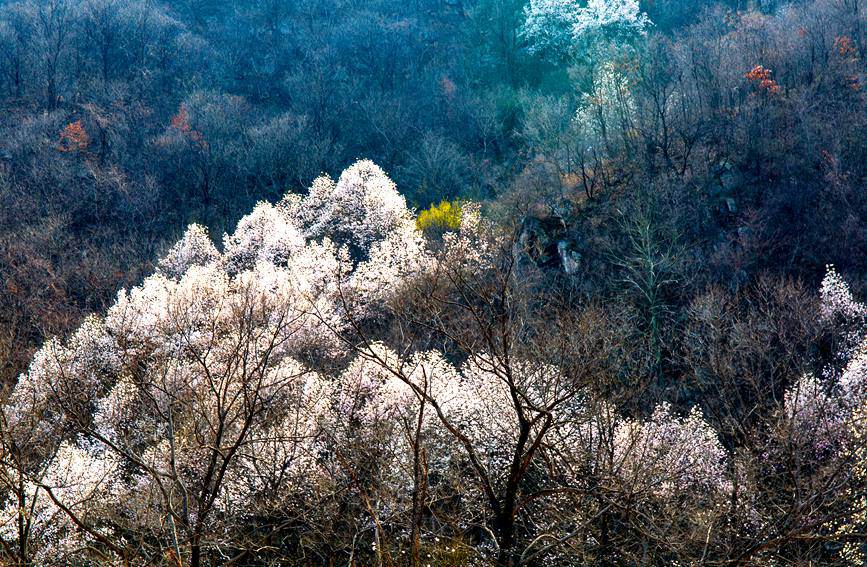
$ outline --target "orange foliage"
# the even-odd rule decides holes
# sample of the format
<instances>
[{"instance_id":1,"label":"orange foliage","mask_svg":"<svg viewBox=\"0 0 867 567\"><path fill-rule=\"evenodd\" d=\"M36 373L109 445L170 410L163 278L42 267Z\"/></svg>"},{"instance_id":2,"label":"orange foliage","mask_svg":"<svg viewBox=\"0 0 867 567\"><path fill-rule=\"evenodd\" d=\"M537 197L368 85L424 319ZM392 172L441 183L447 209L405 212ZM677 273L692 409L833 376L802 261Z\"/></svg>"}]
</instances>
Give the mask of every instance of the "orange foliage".
<instances>
[{"instance_id":1,"label":"orange foliage","mask_svg":"<svg viewBox=\"0 0 867 567\"><path fill-rule=\"evenodd\" d=\"M189 122L189 118L187 109L185 105L181 104L176 115L172 117L171 122L172 127L184 133L191 131L191 126Z\"/></svg>"},{"instance_id":2,"label":"orange foliage","mask_svg":"<svg viewBox=\"0 0 867 567\"><path fill-rule=\"evenodd\" d=\"M172 117L170 126L186 137L203 147L207 146L203 136L199 131L192 128L189 118L188 111L185 104L181 104L176 115Z\"/></svg>"},{"instance_id":3,"label":"orange foliage","mask_svg":"<svg viewBox=\"0 0 867 567\"><path fill-rule=\"evenodd\" d=\"M758 89L763 90L770 94L778 94L781 92L781 88L777 82L771 78L772 71L763 67L762 65L757 65L744 76L753 83Z\"/></svg>"},{"instance_id":4,"label":"orange foliage","mask_svg":"<svg viewBox=\"0 0 867 567\"><path fill-rule=\"evenodd\" d=\"M834 47L838 54L844 57L853 56L855 53L855 47L852 41L849 37L845 36L841 36L836 38L834 43Z\"/></svg>"},{"instance_id":5,"label":"orange foliage","mask_svg":"<svg viewBox=\"0 0 867 567\"><path fill-rule=\"evenodd\" d=\"M90 138L82 124L81 120L70 123L60 132L60 144L57 149L62 152L67 152L82 151L86 150L90 142Z\"/></svg>"}]
</instances>

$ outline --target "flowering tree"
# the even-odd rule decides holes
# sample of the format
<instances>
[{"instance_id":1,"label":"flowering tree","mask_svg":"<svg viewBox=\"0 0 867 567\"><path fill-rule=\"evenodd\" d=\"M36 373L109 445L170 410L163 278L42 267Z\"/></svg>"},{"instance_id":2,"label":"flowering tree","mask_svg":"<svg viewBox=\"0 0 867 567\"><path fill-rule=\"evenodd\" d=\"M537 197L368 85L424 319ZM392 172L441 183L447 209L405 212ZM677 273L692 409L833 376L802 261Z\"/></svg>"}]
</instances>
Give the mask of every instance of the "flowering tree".
<instances>
[{"instance_id":1,"label":"flowering tree","mask_svg":"<svg viewBox=\"0 0 867 567\"><path fill-rule=\"evenodd\" d=\"M191 224L183 236L164 256L159 262L159 272L171 279L180 279L192 266L211 266L217 264L220 259L220 255L210 238L205 227L197 224Z\"/></svg>"},{"instance_id":2,"label":"flowering tree","mask_svg":"<svg viewBox=\"0 0 867 567\"><path fill-rule=\"evenodd\" d=\"M7 480L17 497L6 503L7 535L16 519L26 518L30 528L18 527L23 560L31 556L61 556L77 544L92 550L87 553L125 558L149 557L166 552L194 565L211 560L227 529L236 529L238 518L268 511L289 515L280 505L315 494L320 423L330 413L330 386L300 359L328 360L341 352L336 333L342 326L337 297L371 275L370 259L357 265L331 243L344 235L328 231L336 223L307 227L295 224L316 201L316 192L310 198L280 207L262 203L240 221L235 232L224 237L222 254L217 251L204 228L194 224L160 262L158 272L130 291L122 291L104 318L89 318L68 342L50 341L40 351L15 388L4 411L7 450L17 456ZM402 266L408 242L423 246L409 211L379 168L354 176L349 173L343 186L347 197L369 180L367 196L353 205L354 227L365 237L355 244L378 263L392 267L391 277L410 272ZM404 253L386 264L379 260L386 250L396 250L401 241ZM97 497L107 508L88 505ZM142 534L133 541L123 534Z\"/></svg>"},{"instance_id":3,"label":"flowering tree","mask_svg":"<svg viewBox=\"0 0 867 567\"><path fill-rule=\"evenodd\" d=\"M610 39L628 40L633 37L643 35L651 24L646 14L641 11L638 0L588 0L587 5L579 10L573 28L573 36L579 41L593 41L600 37Z\"/></svg>"},{"instance_id":4,"label":"flowering tree","mask_svg":"<svg viewBox=\"0 0 867 567\"><path fill-rule=\"evenodd\" d=\"M528 44L528 48L531 53L554 59L558 59L569 54L573 45L573 28L577 19L577 15L580 8L575 0L532 0L525 9L525 21L521 29L521 35Z\"/></svg>"},{"instance_id":5,"label":"flowering tree","mask_svg":"<svg viewBox=\"0 0 867 567\"><path fill-rule=\"evenodd\" d=\"M460 262L461 243L477 241L468 225L466 234L447 236L445 249L425 275L412 284L408 302L396 307L401 336L410 343L432 335L435 342L446 342L463 363L452 369L440 368L439 377L413 371L418 366L411 349L404 354L383 350L363 334L353 339L358 356L381 366L377 389L396 401L387 407L426 408L415 443L422 445L428 477L438 479L443 495L449 486L463 486L451 500L462 522L487 535L479 549L503 565L556 557L579 536L601 524L611 524L619 497L655 502L678 500L683 492L710 494L699 509L719 517L727 486L726 456L716 435L697 410L684 419L668 408L660 408L649 421L624 419L619 410L598 402L589 381L603 355L588 344L588 336L568 328L550 328L544 316L524 302L533 277L516 278L509 240L495 239L487 250L494 262ZM582 364L560 367L566 348ZM485 248L469 245L470 256ZM429 506L425 513L436 515L436 508Z\"/></svg>"},{"instance_id":6,"label":"flowering tree","mask_svg":"<svg viewBox=\"0 0 867 567\"><path fill-rule=\"evenodd\" d=\"M866 380L864 352L864 340L867 335L864 305L854 299L846 283L830 266L821 286L819 316L840 338L836 355L819 376L809 373L794 380L786 391L782 402L770 419L770 433L751 458L742 460L742 465L751 471L742 494L746 502L742 511L753 521L743 523L753 527L754 532L743 538L749 545L743 543L745 559L757 557L767 547L797 540L800 545L820 547L827 540L826 531L844 527L840 533L840 544L856 540L858 500L853 495L861 481L857 478L857 463L864 450L864 439L858 432L863 427L861 409L864 405ZM782 534L780 526L792 525ZM852 551L852 545L843 548Z\"/></svg>"},{"instance_id":7,"label":"flowering tree","mask_svg":"<svg viewBox=\"0 0 867 567\"><path fill-rule=\"evenodd\" d=\"M354 260L363 260L371 254L374 244L386 240L388 236L394 233L409 237L415 227L415 219L407 208L406 200L397 190L394 184L380 168L370 161L361 160L344 171L336 183L326 177L320 178L313 183L305 199L296 206L289 206L308 238L317 239L327 236L339 245L347 245Z\"/></svg>"},{"instance_id":8,"label":"flowering tree","mask_svg":"<svg viewBox=\"0 0 867 567\"><path fill-rule=\"evenodd\" d=\"M649 18L641 11L637 0L590 0L584 5L576 0L531 0L525 11L525 20L521 30L521 35L527 43L531 53L537 54L556 60L563 60L577 55L579 50L586 49L601 42L628 42L637 37L643 35L651 24Z\"/></svg>"},{"instance_id":9,"label":"flowering tree","mask_svg":"<svg viewBox=\"0 0 867 567\"><path fill-rule=\"evenodd\" d=\"M629 72L628 64L621 62L607 61L594 68L592 88L581 96L573 120L582 142L581 155L590 154L597 160L615 155L618 150L629 148L635 135L636 112L637 108L634 90L635 83Z\"/></svg>"},{"instance_id":10,"label":"flowering tree","mask_svg":"<svg viewBox=\"0 0 867 567\"><path fill-rule=\"evenodd\" d=\"M193 225L142 285L120 295L104 319L91 318L68 343L47 344L17 385L6 413L11 446L28 455L30 466L14 468L24 481L6 513L11 519L50 485L52 464L69 446L85 452L100 482L82 476L74 494L100 498L108 507L84 513L60 499L46 514L65 514L73 527L32 530L35 553L60 553L77 544L103 556L150 557L166 553L192 564L215 560L228 546L243 554L260 543L240 529L244 518L256 516L265 525L322 531L326 507L315 504L335 491L348 490L358 501L341 504L355 520L355 537L371 532L380 549L395 537L393 525L408 525L411 555L419 559L426 517L457 511L463 522L486 535L488 552L503 564L555 554L579 532L568 526L593 524L612 509L617 494L643 494L652 501L667 498L677 489L711 491L723 481L715 438L695 412L684 421L666 409L656 413L650 422L625 421L614 411L603 428L585 380L595 360L587 346L584 365L566 371L553 362L560 347L577 344L575 335L558 333L553 340L525 340L547 324L523 300L503 252L512 248L490 236L474 205L465 206L459 233L445 234L439 262L424 260L423 249L409 258L408 243L424 244L403 208L384 218L380 198L369 198L375 211L353 210L360 233L372 235L366 257L356 260L317 223L304 223L308 198L318 208L318 194L286 198L278 207L260 203L216 251L203 228ZM434 335L455 345L465 362L455 365L437 351L396 350L368 339L364 319L383 309L405 321L407 338L419 330L416 321L435 321ZM558 507L603 481L621 483L577 519ZM329 380L323 374L348 348L357 356ZM404 287L417 304L407 312L388 295ZM383 282L375 296L364 293L367 277ZM580 474L587 459L599 462L592 475ZM392 190L385 178L367 189ZM468 528L452 525L451 538ZM524 522L540 523L528 532Z\"/></svg>"},{"instance_id":11,"label":"flowering tree","mask_svg":"<svg viewBox=\"0 0 867 567\"><path fill-rule=\"evenodd\" d=\"M851 457L851 472L855 480L854 487L845 491L848 509L843 518L831 523L845 543L842 552L843 558L853 565L864 562L867 556L862 543L867 529L867 500L861 487L867 483L867 395L867 306L855 299L846 283L833 267L829 266L828 272L822 283L821 291L822 303L822 317L833 322L843 331L839 355L846 365L838 376L838 387L836 391L840 397L837 415L838 439L846 439Z\"/></svg>"},{"instance_id":12,"label":"flowering tree","mask_svg":"<svg viewBox=\"0 0 867 567\"><path fill-rule=\"evenodd\" d=\"M842 551L843 558L852 565L863 564L867 558L863 544L864 536L867 532L867 498L860 488L867 484L867 425L867 403L863 403L861 407L854 412L850 421L851 434L854 441L854 454L852 472L855 480L854 488L848 490L846 495L849 505L849 509L843 518L833 524L836 529L836 535L845 540L845 544Z\"/></svg>"}]
</instances>

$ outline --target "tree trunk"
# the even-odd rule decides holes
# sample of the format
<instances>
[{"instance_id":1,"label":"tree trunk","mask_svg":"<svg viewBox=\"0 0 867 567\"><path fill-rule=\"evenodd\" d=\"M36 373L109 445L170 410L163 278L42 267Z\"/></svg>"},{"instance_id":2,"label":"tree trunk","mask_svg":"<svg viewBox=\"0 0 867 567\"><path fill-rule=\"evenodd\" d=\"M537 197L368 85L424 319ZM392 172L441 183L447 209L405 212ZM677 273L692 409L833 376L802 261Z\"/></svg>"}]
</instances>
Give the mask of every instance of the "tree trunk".
<instances>
[{"instance_id":1,"label":"tree trunk","mask_svg":"<svg viewBox=\"0 0 867 567\"><path fill-rule=\"evenodd\" d=\"M495 534L498 540L499 551L497 564L503 567L510 567L516 564L516 560L517 556L515 546L515 524L514 520L513 507L504 506L502 512L498 514L495 520Z\"/></svg>"},{"instance_id":2,"label":"tree trunk","mask_svg":"<svg viewBox=\"0 0 867 567\"><path fill-rule=\"evenodd\" d=\"M201 549L199 536L198 535L193 538L191 545L190 567L200 567L201 563Z\"/></svg>"}]
</instances>

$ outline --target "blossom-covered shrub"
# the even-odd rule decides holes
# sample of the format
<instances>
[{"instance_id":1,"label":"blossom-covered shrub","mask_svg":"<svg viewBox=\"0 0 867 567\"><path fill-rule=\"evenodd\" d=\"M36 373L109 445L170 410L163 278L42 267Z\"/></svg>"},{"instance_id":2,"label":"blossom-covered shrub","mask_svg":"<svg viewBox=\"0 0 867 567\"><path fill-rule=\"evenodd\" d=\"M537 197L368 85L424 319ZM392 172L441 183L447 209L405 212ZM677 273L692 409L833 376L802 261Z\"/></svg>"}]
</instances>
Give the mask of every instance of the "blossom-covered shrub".
<instances>
[{"instance_id":1,"label":"blossom-covered shrub","mask_svg":"<svg viewBox=\"0 0 867 567\"><path fill-rule=\"evenodd\" d=\"M663 401L622 403L608 385L610 369L597 341L583 342L598 330L578 319L548 319L545 306L525 304L509 263L511 250L481 216L478 204L462 203L459 224L431 248L392 183L372 164L362 161L335 182L320 178L307 196L289 195L276 206L260 202L216 248L203 228L193 225L141 285L120 292L104 317L90 316L68 340L49 340L13 388L4 407L1 532L5 544L30 546L35 562L140 560L159 556L190 563L226 561L227 550L256 549L280 558L321 548L362 561L406 547L418 554L425 536L471 543L479 562L570 562L573 542L592 556L600 550L593 534L609 532L617 561L654 551L652 557L719 555L749 539L751 530L771 538L785 504L801 494L790 473L792 462L809 481L849 490L838 470L862 457L858 425L865 396L864 308L833 271L822 287L822 314L831 327L847 329L838 354L823 374L787 378L777 400L749 426L762 431L754 445L739 444L737 427L719 434L720 408ZM344 214L358 231L350 234L337 222ZM863 511L856 504L849 512L857 523Z\"/></svg>"},{"instance_id":2,"label":"blossom-covered shrub","mask_svg":"<svg viewBox=\"0 0 867 567\"><path fill-rule=\"evenodd\" d=\"M224 236L224 260L227 271L234 273L252 269L259 261L278 266L288 261L291 255L306 245L304 236L283 210L268 203L258 203L251 213L241 219L233 234Z\"/></svg>"},{"instance_id":3,"label":"blossom-covered shrub","mask_svg":"<svg viewBox=\"0 0 867 567\"><path fill-rule=\"evenodd\" d=\"M688 493L708 493L725 494L730 488L726 470L726 453L716 432L704 419L699 408L694 408L684 417L677 416L667 404L661 404L647 421L626 420L618 425L614 434L614 468L621 481L639 491L657 496L668 497Z\"/></svg>"},{"instance_id":4,"label":"blossom-covered shrub","mask_svg":"<svg viewBox=\"0 0 867 567\"><path fill-rule=\"evenodd\" d=\"M73 336L64 344L57 339L50 340L35 354L28 372L22 374L4 407L6 431L19 447L27 447L42 456L55 449L61 440L75 431L79 425L76 415L88 416L92 410L94 402L109 389L121 372L123 363L118 346L106 325L95 316L85 320Z\"/></svg>"},{"instance_id":5,"label":"blossom-covered shrub","mask_svg":"<svg viewBox=\"0 0 867 567\"><path fill-rule=\"evenodd\" d=\"M806 375L796 382L786 391L784 401L784 420L786 432L782 435L800 451L812 458L825 459L839 452L846 433L845 428L845 411L840 399L828 393L828 385L811 375Z\"/></svg>"},{"instance_id":6,"label":"blossom-covered shrub","mask_svg":"<svg viewBox=\"0 0 867 567\"><path fill-rule=\"evenodd\" d=\"M846 495L849 503L847 514L833 525L837 535L848 538L841 552L842 557L851 565L863 565L867 560L867 549L861 540L861 536L867 528L867 493L862 488L867 485L867 400L853 412L849 424L850 432L852 436L854 448L851 473L856 481L854 487L848 490Z\"/></svg>"},{"instance_id":7,"label":"blossom-covered shrub","mask_svg":"<svg viewBox=\"0 0 867 567\"><path fill-rule=\"evenodd\" d=\"M121 460L96 445L64 441L43 468L20 484L14 494L9 496L0 511L0 537L8 541L20 540L19 521L24 520L34 563L41 565L62 565L80 561L89 554L87 547L98 543L99 530L88 527L98 525L116 502L116 492L121 464ZM4 474L18 475L14 472L7 470Z\"/></svg>"},{"instance_id":8,"label":"blossom-covered shrub","mask_svg":"<svg viewBox=\"0 0 867 567\"><path fill-rule=\"evenodd\" d=\"M820 314L825 321L833 326L836 331L841 335L840 356L844 359L848 359L867 337L867 305L855 299L850 290L848 285L833 266L828 266L827 274L823 280L820 290L821 308Z\"/></svg>"},{"instance_id":9,"label":"blossom-covered shrub","mask_svg":"<svg viewBox=\"0 0 867 567\"><path fill-rule=\"evenodd\" d=\"M384 240L392 233L405 233L414 228L414 219L407 206L406 201L386 174L372 162L363 159L344 171L336 183L326 177L318 179L314 182L305 198L295 206L288 205L287 209L294 211L299 225L306 237L313 239L329 238L340 246L348 246L355 260L365 260L375 244Z\"/></svg>"},{"instance_id":10,"label":"blossom-covered shrub","mask_svg":"<svg viewBox=\"0 0 867 567\"><path fill-rule=\"evenodd\" d=\"M651 24L649 18L641 11L638 0L588 0L586 5L578 10L572 30L573 36L579 41L586 41L594 36L600 35L608 39L616 39L627 40L632 36L644 34Z\"/></svg>"},{"instance_id":11,"label":"blossom-covered shrub","mask_svg":"<svg viewBox=\"0 0 867 567\"><path fill-rule=\"evenodd\" d=\"M191 224L184 235L166 254L159 262L159 271L167 277L177 279L181 278L192 266L208 266L216 263L219 259L220 255L210 238L206 228L197 224Z\"/></svg>"}]
</instances>

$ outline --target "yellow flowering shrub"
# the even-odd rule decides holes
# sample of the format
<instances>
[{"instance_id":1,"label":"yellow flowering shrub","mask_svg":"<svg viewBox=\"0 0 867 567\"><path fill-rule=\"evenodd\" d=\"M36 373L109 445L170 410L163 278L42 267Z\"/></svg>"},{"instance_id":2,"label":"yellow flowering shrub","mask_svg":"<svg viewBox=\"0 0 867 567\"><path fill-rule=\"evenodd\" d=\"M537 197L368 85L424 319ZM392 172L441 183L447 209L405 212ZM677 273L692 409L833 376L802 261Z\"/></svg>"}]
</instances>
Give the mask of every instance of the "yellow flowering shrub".
<instances>
[{"instance_id":1,"label":"yellow flowering shrub","mask_svg":"<svg viewBox=\"0 0 867 567\"><path fill-rule=\"evenodd\" d=\"M458 200L450 201L443 200L437 205L432 205L427 209L420 212L417 219L416 224L418 229L426 233L441 233L451 231L457 231L460 227L462 209L461 204Z\"/></svg>"}]
</instances>

